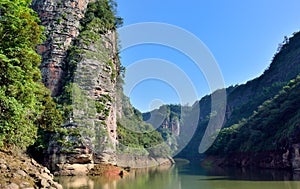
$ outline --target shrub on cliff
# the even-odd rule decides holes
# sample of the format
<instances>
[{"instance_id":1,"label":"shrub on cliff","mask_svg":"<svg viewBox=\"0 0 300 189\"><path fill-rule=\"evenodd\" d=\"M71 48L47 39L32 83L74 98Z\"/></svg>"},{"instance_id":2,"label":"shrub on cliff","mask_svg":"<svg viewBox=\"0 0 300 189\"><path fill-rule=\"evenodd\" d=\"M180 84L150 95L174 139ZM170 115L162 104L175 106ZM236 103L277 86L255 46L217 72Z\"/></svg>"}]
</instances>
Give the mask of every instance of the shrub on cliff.
<instances>
[{"instance_id":1,"label":"shrub on cliff","mask_svg":"<svg viewBox=\"0 0 300 189\"><path fill-rule=\"evenodd\" d=\"M34 51L37 45L42 42L42 29L38 24L39 19L34 11L29 8L31 0L1 0L0 3L0 148L15 146L25 148L34 143L37 138L37 133L39 128L44 130L53 129L60 120L58 112L50 96L50 93L41 82L41 77L39 67L41 59L39 55Z\"/></svg>"},{"instance_id":2,"label":"shrub on cliff","mask_svg":"<svg viewBox=\"0 0 300 189\"><path fill-rule=\"evenodd\" d=\"M104 33L110 30L117 30L115 29L123 24L123 22L122 18L116 16L116 8L117 4L112 0L98 0L96 1L88 4L87 10L85 14L85 16L81 21L81 27L85 27L94 20L97 19L101 22L101 28L98 28Z\"/></svg>"}]
</instances>

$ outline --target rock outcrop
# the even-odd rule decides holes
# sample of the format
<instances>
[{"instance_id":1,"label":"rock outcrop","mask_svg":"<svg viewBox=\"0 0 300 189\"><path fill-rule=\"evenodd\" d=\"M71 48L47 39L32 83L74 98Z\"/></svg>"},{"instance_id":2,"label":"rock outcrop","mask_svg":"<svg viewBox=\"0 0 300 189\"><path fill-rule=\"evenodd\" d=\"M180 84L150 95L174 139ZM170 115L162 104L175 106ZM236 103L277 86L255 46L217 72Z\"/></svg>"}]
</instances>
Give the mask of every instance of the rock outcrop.
<instances>
[{"instance_id":1,"label":"rock outcrop","mask_svg":"<svg viewBox=\"0 0 300 189\"><path fill-rule=\"evenodd\" d=\"M180 114L184 114L188 112L185 109L178 105L164 105L166 106L162 106L158 109L156 109L150 112L143 113L143 120L146 122L151 124L156 128L168 130L172 135L177 137L180 135L181 129L181 120Z\"/></svg>"},{"instance_id":2,"label":"rock outcrop","mask_svg":"<svg viewBox=\"0 0 300 189\"><path fill-rule=\"evenodd\" d=\"M116 123L116 77L112 77L118 68L112 63L115 50L107 44L115 44L110 40L114 40L115 33L111 32L100 36L98 41L92 42L88 45L81 43L77 46L80 51L80 58L74 75L73 90L73 114L69 121L64 127L68 129L76 128L80 136L70 137L66 139L73 146L65 148L55 145L55 140L53 145L49 150L50 161L52 169L57 170L64 174L69 172L65 170L80 170L79 174L89 171L93 164L116 164L116 146L117 142ZM63 164L69 164L67 167ZM75 166L79 169L74 169Z\"/></svg>"},{"instance_id":3,"label":"rock outcrop","mask_svg":"<svg viewBox=\"0 0 300 189\"><path fill-rule=\"evenodd\" d=\"M117 142L116 129L116 83L119 67L119 61L117 55L116 38L116 34L114 30L106 30L100 31L103 27L92 21L94 25L83 31L80 21L84 16L88 4L95 1L90 0L43 0L39 1L33 1L33 8L37 11L45 30L46 39L43 44L38 47L38 51L42 56L42 60L41 69L43 82L52 91L52 96L59 98L69 81L72 85L67 86L71 89L72 112L63 127L67 133L62 138L63 142L59 143L53 139L50 145L46 164L54 171L66 172L70 166L81 167L74 164L85 164L87 165L83 172L87 172L89 168L89 164L102 163L116 164L115 147Z\"/></svg>"},{"instance_id":4,"label":"rock outcrop","mask_svg":"<svg viewBox=\"0 0 300 189\"><path fill-rule=\"evenodd\" d=\"M39 164L33 159L30 158L23 154L11 154L0 152L0 188L10 189L14 188L18 189L19 188L28 188L26 189L33 188L51 188L62 189L62 186L56 182L53 181L53 176L48 169Z\"/></svg>"}]
</instances>

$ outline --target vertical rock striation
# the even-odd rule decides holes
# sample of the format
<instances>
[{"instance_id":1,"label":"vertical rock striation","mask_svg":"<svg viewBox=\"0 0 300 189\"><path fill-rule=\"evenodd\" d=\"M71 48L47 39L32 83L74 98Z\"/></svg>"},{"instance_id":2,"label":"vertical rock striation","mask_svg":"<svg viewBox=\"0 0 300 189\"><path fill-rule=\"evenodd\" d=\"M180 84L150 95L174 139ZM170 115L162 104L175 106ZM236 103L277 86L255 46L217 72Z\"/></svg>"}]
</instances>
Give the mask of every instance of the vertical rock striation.
<instances>
[{"instance_id":1,"label":"vertical rock striation","mask_svg":"<svg viewBox=\"0 0 300 189\"><path fill-rule=\"evenodd\" d=\"M88 3L91 0L33 0L32 6L35 11L37 11L41 21L41 24L45 27L45 31L46 39L43 44L38 47L38 53L42 55L41 71L43 82L51 91L53 96L57 96L61 92L62 84L62 78L64 77L65 71L63 68L65 59L67 54L67 51L73 40L75 38L79 35L79 28L80 24L79 21L83 16Z\"/></svg>"},{"instance_id":2,"label":"vertical rock striation","mask_svg":"<svg viewBox=\"0 0 300 189\"><path fill-rule=\"evenodd\" d=\"M87 10L88 4L95 2L91 0L38 0L33 2L33 8L37 11L45 30L46 39L43 44L38 47L38 51L42 56L42 60L41 69L43 82L51 91L53 97L60 99L68 86L71 94L70 104L71 110L65 123L62 127L64 131L53 138L49 147L47 161L48 167L53 171L59 171L60 174L85 174L98 163L103 163L116 164L116 115L116 85L120 67L117 53L116 38L116 32L112 29L103 29L103 23L98 19L90 20L85 26L81 26L81 20Z\"/></svg>"},{"instance_id":3,"label":"vertical rock striation","mask_svg":"<svg viewBox=\"0 0 300 189\"><path fill-rule=\"evenodd\" d=\"M120 158L116 156L117 137L117 117L122 117L123 104L122 99L122 82L118 82L121 68L118 55L116 31L116 27L123 21L115 15L114 2L107 0L35 0L32 6L37 12L45 29L46 41L38 47L38 51L42 56L41 70L43 82L50 90L64 113L65 123L58 130L56 135L51 138L46 157L45 164L53 171L57 171L62 175L78 175L87 174L99 164L110 164L117 165L118 160L124 166L133 165L134 167L159 165L169 161L173 158L154 158L146 156L135 162L137 156L130 154L134 161L130 162L125 158ZM171 123L175 126L172 132L179 133L179 123ZM125 108L135 111L129 102ZM128 120L137 119L130 114ZM136 120L135 124L143 121Z\"/></svg>"}]
</instances>

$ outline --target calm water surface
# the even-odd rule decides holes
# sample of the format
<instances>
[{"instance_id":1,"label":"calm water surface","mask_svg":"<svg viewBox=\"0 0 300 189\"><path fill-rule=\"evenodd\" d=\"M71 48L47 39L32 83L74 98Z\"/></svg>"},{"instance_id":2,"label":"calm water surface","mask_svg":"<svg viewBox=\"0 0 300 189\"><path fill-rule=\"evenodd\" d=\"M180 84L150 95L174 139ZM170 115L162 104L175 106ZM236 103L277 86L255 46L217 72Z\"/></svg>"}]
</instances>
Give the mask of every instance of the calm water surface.
<instances>
[{"instance_id":1,"label":"calm water surface","mask_svg":"<svg viewBox=\"0 0 300 189\"><path fill-rule=\"evenodd\" d=\"M66 189L84 189L82 188L91 189L203 189L280 189L300 189L300 173L294 173L283 171L261 170L229 169L216 168L209 170L201 168L198 164L186 164L178 163L177 166L156 168L157 169L132 170L129 176L122 179L110 179L98 177L58 177L57 180Z\"/></svg>"}]
</instances>

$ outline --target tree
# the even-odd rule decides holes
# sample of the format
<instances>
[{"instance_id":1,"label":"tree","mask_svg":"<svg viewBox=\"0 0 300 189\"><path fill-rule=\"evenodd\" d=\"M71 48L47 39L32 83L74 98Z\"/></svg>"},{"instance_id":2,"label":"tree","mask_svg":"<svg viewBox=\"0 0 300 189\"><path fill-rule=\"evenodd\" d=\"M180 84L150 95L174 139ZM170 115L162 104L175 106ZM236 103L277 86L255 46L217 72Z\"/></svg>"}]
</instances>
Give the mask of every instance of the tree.
<instances>
[{"instance_id":1,"label":"tree","mask_svg":"<svg viewBox=\"0 0 300 189\"><path fill-rule=\"evenodd\" d=\"M34 143L37 137L37 132L39 127L46 129L53 126L58 123L53 120L55 119L59 120L59 113L50 97L50 93L41 82L41 77L39 67L41 60L40 56L36 52L36 46L42 42L42 34L43 28L38 25L39 20L36 13L29 7L31 0L1 0L0 3L0 76L0 147L5 147L16 146L21 148L25 148ZM51 118L49 115L53 114L58 115Z\"/></svg>"}]
</instances>

